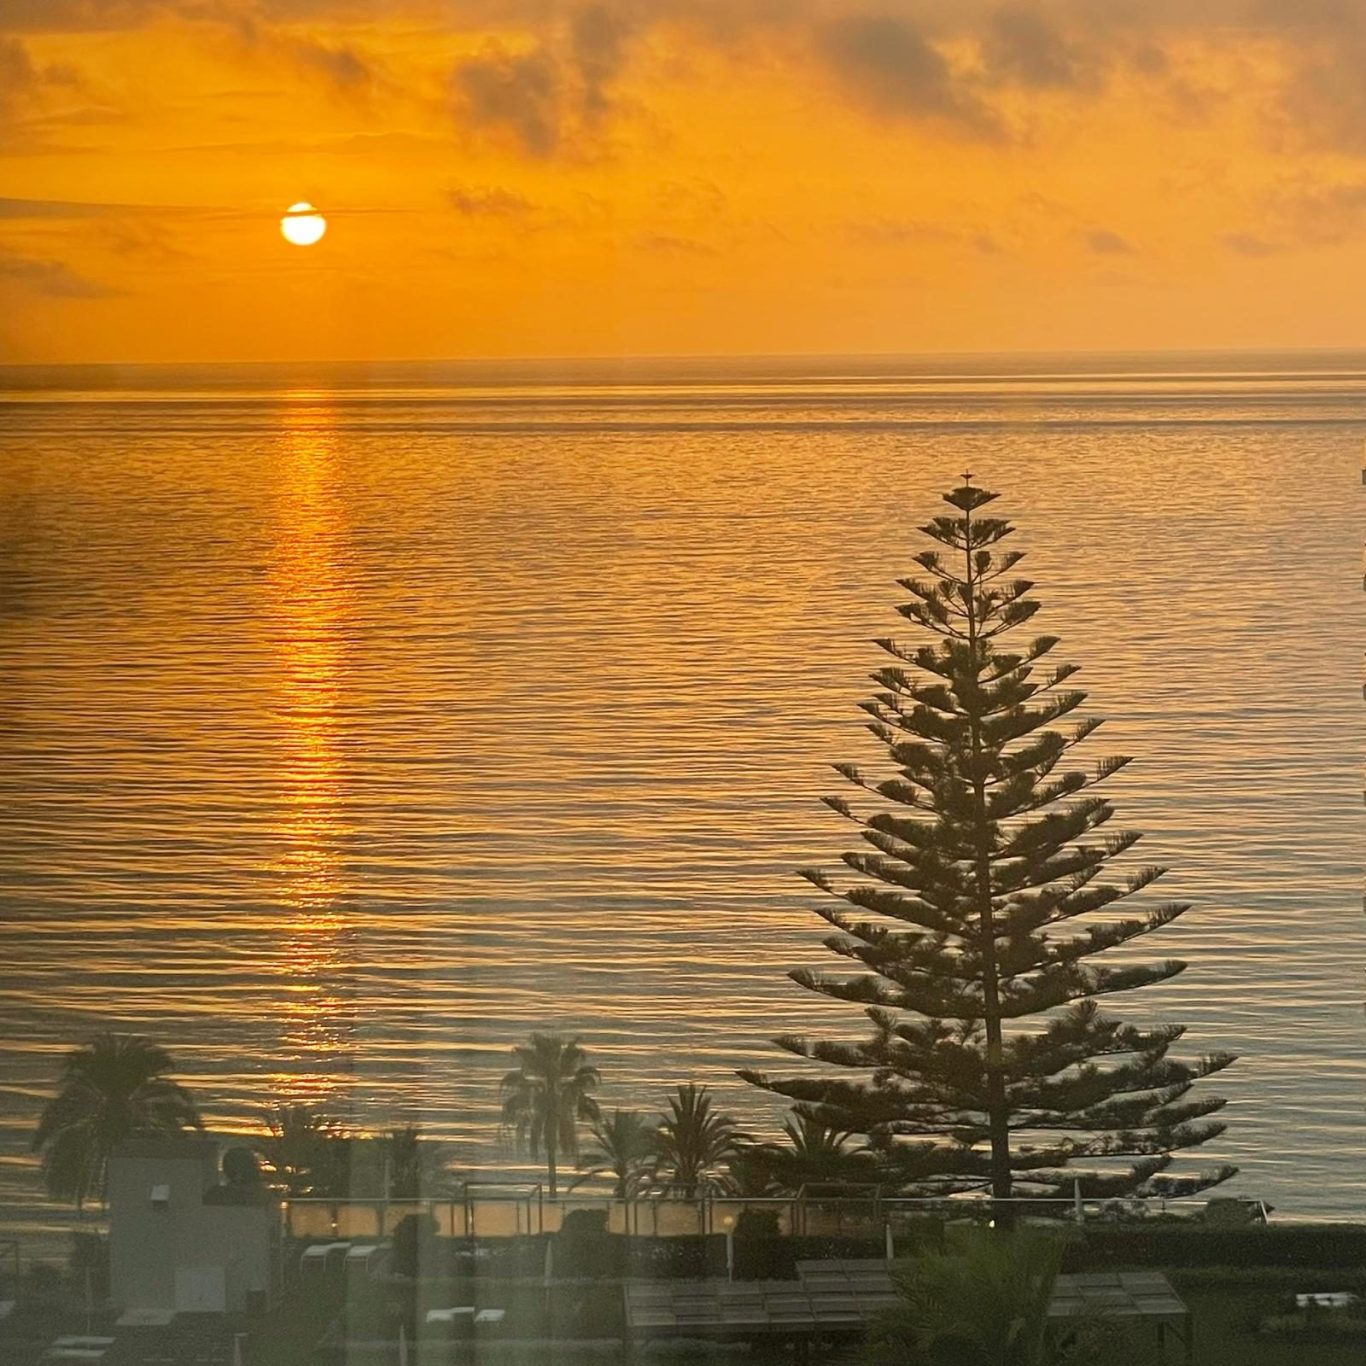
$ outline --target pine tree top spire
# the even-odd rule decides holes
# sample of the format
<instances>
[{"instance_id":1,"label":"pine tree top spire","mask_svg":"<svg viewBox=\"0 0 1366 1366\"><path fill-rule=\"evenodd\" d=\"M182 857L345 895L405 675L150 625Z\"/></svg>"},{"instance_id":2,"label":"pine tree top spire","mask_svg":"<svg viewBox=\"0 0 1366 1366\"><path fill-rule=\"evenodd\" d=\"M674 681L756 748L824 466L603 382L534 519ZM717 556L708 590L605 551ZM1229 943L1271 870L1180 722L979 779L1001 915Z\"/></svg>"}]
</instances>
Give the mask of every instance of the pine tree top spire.
<instances>
[{"instance_id":1,"label":"pine tree top spire","mask_svg":"<svg viewBox=\"0 0 1366 1366\"><path fill-rule=\"evenodd\" d=\"M974 487L971 482L974 476L971 472L964 472L959 476L963 481L962 485L943 496L943 501L964 513L969 515L977 509L995 500L999 495L982 488Z\"/></svg>"}]
</instances>

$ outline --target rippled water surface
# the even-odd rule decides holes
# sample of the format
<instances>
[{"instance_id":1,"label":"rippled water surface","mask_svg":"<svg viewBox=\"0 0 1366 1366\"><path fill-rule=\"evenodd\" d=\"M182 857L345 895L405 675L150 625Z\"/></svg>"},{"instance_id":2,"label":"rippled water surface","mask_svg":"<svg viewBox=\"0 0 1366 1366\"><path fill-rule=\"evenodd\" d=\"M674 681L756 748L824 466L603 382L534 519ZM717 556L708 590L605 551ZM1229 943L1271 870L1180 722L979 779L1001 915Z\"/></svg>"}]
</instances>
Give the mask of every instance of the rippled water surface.
<instances>
[{"instance_id":1,"label":"rippled water surface","mask_svg":"<svg viewBox=\"0 0 1366 1366\"><path fill-rule=\"evenodd\" d=\"M1148 831L1144 858L1172 865L1165 888L1196 907L1144 950L1190 961L1178 979L1114 1001L1130 1017L1188 1022L1190 1048L1242 1054L1221 1080L1230 1128L1209 1156L1241 1164L1240 1188L1296 1213L1366 1216L1366 1024L1361 1011L1361 444L1366 431L1366 358L1206 358L1090 366L840 361L617 367L392 367L386 370L5 372L0 428L0 1215L24 1230L48 1220L25 1147L59 1052L95 1024L143 1030L169 1046L213 1122L239 1128L273 1098L324 1098L362 1124L416 1118L448 1139L462 1168L506 1166L493 1144L495 1093L510 1044L542 1025L578 1030L601 1064L607 1103L650 1108L679 1079L708 1081L756 1131L777 1125L773 1100L734 1079L735 1067L780 1061L767 1039L780 1031L857 1032L857 1013L790 984L790 967L832 964L796 867L836 860L849 834L818 798L841 787L829 764L877 758L857 707L881 658L871 638L910 630L892 611L938 496L962 470L1002 492L1062 659L1080 662L1093 711L1111 718L1090 751L1138 758L1110 789L1122 823Z\"/></svg>"}]
</instances>

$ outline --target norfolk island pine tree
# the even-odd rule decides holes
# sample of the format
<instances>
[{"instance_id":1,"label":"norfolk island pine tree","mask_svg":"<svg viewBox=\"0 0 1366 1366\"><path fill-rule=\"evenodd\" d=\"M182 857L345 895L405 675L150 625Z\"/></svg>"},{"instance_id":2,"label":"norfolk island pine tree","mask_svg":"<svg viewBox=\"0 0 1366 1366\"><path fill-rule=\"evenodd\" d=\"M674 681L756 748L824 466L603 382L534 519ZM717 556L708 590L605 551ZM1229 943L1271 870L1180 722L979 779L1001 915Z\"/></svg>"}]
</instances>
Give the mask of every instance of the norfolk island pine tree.
<instances>
[{"instance_id":1,"label":"norfolk island pine tree","mask_svg":"<svg viewBox=\"0 0 1366 1366\"><path fill-rule=\"evenodd\" d=\"M1102 724L1094 717L1054 729L1086 696L1062 686L1078 669L1065 664L1034 676L1058 639L1041 635L1011 653L996 643L1039 611L1029 580L1006 578L1024 555L995 549L1014 529L1006 520L976 515L998 495L965 483L943 497L957 515L940 515L921 530L940 547L915 556L926 577L898 581L915 599L897 610L939 641L913 646L886 639L876 643L897 662L872 675L880 690L863 706L897 773L880 782L843 763L835 770L880 801L865 815L837 796L825 803L859 826L865 847L842 857L850 876L807 869L800 874L830 898L816 910L833 928L824 945L863 969L841 977L800 969L789 974L801 986L866 1008L872 1034L858 1043L780 1036L777 1046L824 1067L783 1079L747 1069L742 1078L798 1102L831 1127L862 1134L882 1153L888 1182L931 1194L988 1188L994 1197L1063 1195L1077 1179L1089 1195L1129 1194L1170 1167L1176 1153L1214 1139L1226 1126L1209 1118L1225 1101L1191 1094L1196 1083L1235 1061L1225 1052L1182 1063L1168 1052L1185 1032L1183 1025L1130 1026L1102 1011L1096 998L1164 981L1184 970L1184 962L1096 964L1087 960L1170 924L1190 907L1173 901L1124 917L1110 908L1150 886L1167 870L1141 866L1115 884L1098 881L1109 864L1139 842L1138 832L1098 835L1115 812L1093 789L1127 765L1127 757L1104 757L1088 771L1070 765L1071 752ZM1186 1178L1178 1188L1186 1195L1227 1180L1236 1170L1226 1165Z\"/></svg>"}]
</instances>

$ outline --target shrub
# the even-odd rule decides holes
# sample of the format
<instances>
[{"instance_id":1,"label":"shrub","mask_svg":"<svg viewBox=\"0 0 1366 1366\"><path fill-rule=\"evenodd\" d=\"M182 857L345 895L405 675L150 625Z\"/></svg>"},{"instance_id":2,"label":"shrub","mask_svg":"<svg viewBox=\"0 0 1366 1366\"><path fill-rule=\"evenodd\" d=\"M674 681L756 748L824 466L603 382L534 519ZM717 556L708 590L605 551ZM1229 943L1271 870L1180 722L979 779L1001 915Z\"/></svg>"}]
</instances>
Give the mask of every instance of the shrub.
<instances>
[{"instance_id":1,"label":"shrub","mask_svg":"<svg viewBox=\"0 0 1366 1366\"><path fill-rule=\"evenodd\" d=\"M773 1280L796 1279L796 1262L806 1260L881 1258L886 1248L881 1242L806 1236L751 1236L735 1239L735 1278L745 1280Z\"/></svg>"},{"instance_id":2,"label":"shrub","mask_svg":"<svg viewBox=\"0 0 1366 1366\"><path fill-rule=\"evenodd\" d=\"M1215 1290L1224 1288L1292 1291L1302 1293L1350 1291L1366 1296L1366 1271L1355 1268L1328 1268L1285 1266L1197 1266L1167 1268L1169 1278L1178 1289Z\"/></svg>"},{"instance_id":3,"label":"shrub","mask_svg":"<svg viewBox=\"0 0 1366 1366\"><path fill-rule=\"evenodd\" d=\"M560 1232L561 1237L569 1240L586 1237L605 1236L608 1230L608 1211L604 1209L594 1209L582 1208L572 1210L565 1216Z\"/></svg>"},{"instance_id":4,"label":"shrub","mask_svg":"<svg viewBox=\"0 0 1366 1366\"><path fill-rule=\"evenodd\" d=\"M1366 1266L1366 1225L1282 1225L1224 1228L1199 1223L1174 1221L1128 1227L1086 1228L1084 1240L1071 1249L1063 1267L1067 1272L1130 1267L1158 1267L1168 1269L1191 1267L1332 1267L1355 1268Z\"/></svg>"},{"instance_id":5,"label":"shrub","mask_svg":"<svg viewBox=\"0 0 1366 1366\"><path fill-rule=\"evenodd\" d=\"M395 1229L392 1242L392 1263L395 1274L412 1278L421 1274L424 1264L428 1262L435 1246L438 1227L436 1220L429 1215L408 1215L401 1219Z\"/></svg>"},{"instance_id":6,"label":"shrub","mask_svg":"<svg viewBox=\"0 0 1366 1366\"><path fill-rule=\"evenodd\" d=\"M110 1269L109 1248L107 1240L99 1234L91 1232L73 1232L69 1264L70 1277L78 1294L84 1297L88 1283L90 1295L98 1302L102 1302L108 1298L110 1286Z\"/></svg>"},{"instance_id":7,"label":"shrub","mask_svg":"<svg viewBox=\"0 0 1366 1366\"><path fill-rule=\"evenodd\" d=\"M761 1237L777 1237L781 1235L780 1217L777 1211L766 1209L747 1209L741 1211L736 1219L733 1232L736 1238Z\"/></svg>"},{"instance_id":8,"label":"shrub","mask_svg":"<svg viewBox=\"0 0 1366 1366\"><path fill-rule=\"evenodd\" d=\"M36 1262L29 1265L25 1274L25 1291L31 1297L47 1301L62 1297L64 1293L64 1278L59 1267L50 1263Z\"/></svg>"},{"instance_id":9,"label":"shrub","mask_svg":"<svg viewBox=\"0 0 1366 1366\"><path fill-rule=\"evenodd\" d=\"M1344 1310L1322 1309L1308 1309L1270 1316L1260 1322L1256 1331L1262 1336L1304 1343L1366 1342L1366 1317L1359 1312L1350 1313Z\"/></svg>"}]
</instances>

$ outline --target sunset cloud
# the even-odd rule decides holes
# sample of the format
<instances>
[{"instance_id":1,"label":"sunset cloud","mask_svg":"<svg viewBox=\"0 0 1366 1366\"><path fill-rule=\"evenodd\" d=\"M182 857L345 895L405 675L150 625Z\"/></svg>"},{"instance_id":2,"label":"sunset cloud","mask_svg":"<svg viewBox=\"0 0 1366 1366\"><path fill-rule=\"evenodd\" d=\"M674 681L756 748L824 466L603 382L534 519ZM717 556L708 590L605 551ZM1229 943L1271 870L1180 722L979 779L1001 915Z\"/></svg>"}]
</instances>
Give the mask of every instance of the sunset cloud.
<instances>
[{"instance_id":1,"label":"sunset cloud","mask_svg":"<svg viewBox=\"0 0 1366 1366\"><path fill-rule=\"evenodd\" d=\"M53 62L41 63L35 60L26 44L18 39L0 34L0 116L13 115L24 109L36 98L50 91L77 88L81 83L78 71L70 64Z\"/></svg>"},{"instance_id":2,"label":"sunset cloud","mask_svg":"<svg viewBox=\"0 0 1366 1366\"><path fill-rule=\"evenodd\" d=\"M1366 274L1366 104L1357 74L1366 60L1366 12L1327 0L1146 0L1141 6L1046 0L461 0L5 0L0 22L0 249L10 263L5 288L41 324L44 301L107 298L111 347L149 355L254 353L325 342L343 353L610 352L624 340L650 350L1001 349L1110 337L1115 345L1248 343L1252 302L1314 344L1344 343L1343 280ZM317 251L282 253L277 217L300 198L323 206L333 226ZM98 349L96 333L34 325L35 346ZM327 315L327 328L296 328L295 319Z\"/></svg>"},{"instance_id":3,"label":"sunset cloud","mask_svg":"<svg viewBox=\"0 0 1366 1366\"><path fill-rule=\"evenodd\" d=\"M1080 88L1088 76L1082 54L1041 14L1018 5L997 10L987 16L982 39L982 55L988 69L997 80L1013 81L1030 88Z\"/></svg>"},{"instance_id":4,"label":"sunset cloud","mask_svg":"<svg viewBox=\"0 0 1366 1366\"><path fill-rule=\"evenodd\" d=\"M948 60L913 23L887 14L851 15L833 21L816 31L815 43L819 58L834 74L849 100L882 117L935 119L975 136L994 138L1001 135L1001 127L990 110L979 101L966 82L956 76Z\"/></svg>"},{"instance_id":5,"label":"sunset cloud","mask_svg":"<svg viewBox=\"0 0 1366 1366\"><path fill-rule=\"evenodd\" d=\"M1085 243L1090 251L1103 255L1123 255L1132 254L1135 249L1131 242L1116 232L1106 229L1095 229L1085 233Z\"/></svg>"},{"instance_id":6,"label":"sunset cloud","mask_svg":"<svg viewBox=\"0 0 1366 1366\"><path fill-rule=\"evenodd\" d=\"M458 63L450 76L458 119L469 128L507 132L521 149L532 156L547 157L559 150L565 131L567 115L563 76L559 64L549 53L539 50L515 54L495 48Z\"/></svg>"},{"instance_id":7,"label":"sunset cloud","mask_svg":"<svg viewBox=\"0 0 1366 1366\"><path fill-rule=\"evenodd\" d=\"M0 250L0 286L12 286L41 295L59 299L100 299L116 297L121 291L88 278L61 261L28 257L12 252Z\"/></svg>"},{"instance_id":8,"label":"sunset cloud","mask_svg":"<svg viewBox=\"0 0 1366 1366\"><path fill-rule=\"evenodd\" d=\"M1282 249L1279 245L1254 234L1242 232L1232 232L1221 235L1220 241L1229 250L1240 255L1252 257L1263 257L1273 255Z\"/></svg>"},{"instance_id":9,"label":"sunset cloud","mask_svg":"<svg viewBox=\"0 0 1366 1366\"><path fill-rule=\"evenodd\" d=\"M502 187L486 186L455 186L448 191L448 198L452 208L461 214L476 217L517 218L528 216L536 211L536 206L525 196Z\"/></svg>"},{"instance_id":10,"label":"sunset cloud","mask_svg":"<svg viewBox=\"0 0 1366 1366\"><path fill-rule=\"evenodd\" d=\"M85 218L128 211L129 206L115 204L54 200L7 198L0 196L0 219L62 219Z\"/></svg>"}]
</instances>

